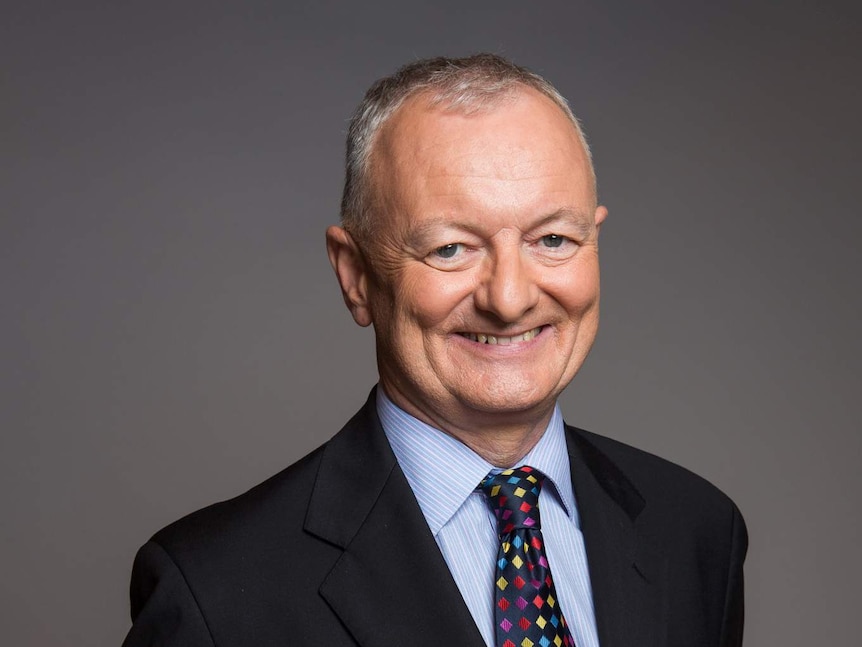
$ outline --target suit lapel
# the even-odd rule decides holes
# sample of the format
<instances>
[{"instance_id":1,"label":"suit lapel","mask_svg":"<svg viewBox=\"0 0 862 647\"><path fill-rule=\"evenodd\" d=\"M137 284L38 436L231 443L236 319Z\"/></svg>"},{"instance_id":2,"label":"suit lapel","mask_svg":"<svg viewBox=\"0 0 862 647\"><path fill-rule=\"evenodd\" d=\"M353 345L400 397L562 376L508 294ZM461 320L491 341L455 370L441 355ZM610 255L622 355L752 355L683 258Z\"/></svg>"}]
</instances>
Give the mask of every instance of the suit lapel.
<instances>
[{"instance_id":1,"label":"suit lapel","mask_svg":"<svg viewBox=\"0 0 862 647\"><path fill-rule=\"evenodd\" d=\"M642 531L639 522L646 506L645 501L619 468L578 430L567 426L567 438L573 482L589 566L599 643L603 647L627 647L631 645L642 647L664 644L662 613L661 581L665 568L658 557L658 547Z\"/></svg>"},{"instance_id":2,"label":"suit lapel","mask_svg":"<svg viewBox=\"0 0 862 647\"><path fill-rule=\"evenodd\" d=\"M343 549L343 553L321 585L320 593L362 647L378 647L402 644L420 647L451 645L483 647L484 643L452 577L409 486L390 448L377 418L373 391L365 406L326 447L313 491L305 524L307 531Z\"/></svg>"}]
</instances>

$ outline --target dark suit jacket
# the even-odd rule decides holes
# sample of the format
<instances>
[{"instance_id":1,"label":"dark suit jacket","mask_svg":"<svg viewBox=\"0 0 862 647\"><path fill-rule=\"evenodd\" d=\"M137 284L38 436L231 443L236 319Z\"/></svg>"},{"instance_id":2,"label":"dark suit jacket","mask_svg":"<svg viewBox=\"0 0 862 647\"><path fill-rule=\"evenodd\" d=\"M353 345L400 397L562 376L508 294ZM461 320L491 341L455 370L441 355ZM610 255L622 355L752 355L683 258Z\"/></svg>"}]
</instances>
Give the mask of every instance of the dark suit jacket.
<instances>
[{"instance_id":1,"label":"dark suit jacket","mask_svg":"<svg viewBox=\"0 0 862 647\"><path fill-rule=\"evenodd\" d=\"M480 647L484 644L379 424L373 397L329 443L240 497L198 511L160 531L140 550L134 563L131 590L132 627L123 646L341 646ZM589 564L599 639L602 647L725 647L741 644L743 617L742 565L747 545L745 526L735 505L710 484L685 470L644 452L578 429L567 427L568 451Z\"/></svg>"}]
</instances>

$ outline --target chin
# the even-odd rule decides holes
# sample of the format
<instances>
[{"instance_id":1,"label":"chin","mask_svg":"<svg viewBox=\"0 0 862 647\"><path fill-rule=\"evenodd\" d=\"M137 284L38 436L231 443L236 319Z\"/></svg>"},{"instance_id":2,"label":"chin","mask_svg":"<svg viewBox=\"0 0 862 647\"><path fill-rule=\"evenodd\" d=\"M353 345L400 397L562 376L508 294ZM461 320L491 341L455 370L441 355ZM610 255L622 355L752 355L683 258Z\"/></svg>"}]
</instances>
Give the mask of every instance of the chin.
<instances>
[{"instance_id":1,"label":"chin","mask_svg":"<svg viewBox=\"0 0 862 647\"><path fill-rule=\"evenodd\" d=\"M534 382L530 382L520 385L508 385L491 389L483 389L481 393L475 392L475 384L469 392L463 393L463 397L459 398L463 404L474 410L492 414L513 413L522 413L553 405L557 395L556 390L546 389L537 389Z\"/></svg>"}]
</instances>

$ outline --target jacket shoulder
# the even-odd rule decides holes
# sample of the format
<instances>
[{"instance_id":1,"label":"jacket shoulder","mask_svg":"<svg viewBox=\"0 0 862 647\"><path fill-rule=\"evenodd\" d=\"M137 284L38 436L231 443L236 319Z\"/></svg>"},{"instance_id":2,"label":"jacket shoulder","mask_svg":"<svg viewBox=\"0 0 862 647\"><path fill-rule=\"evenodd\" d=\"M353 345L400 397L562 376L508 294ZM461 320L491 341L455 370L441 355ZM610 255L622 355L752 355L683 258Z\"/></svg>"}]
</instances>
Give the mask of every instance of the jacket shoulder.
<instances>
[{"instance_id":1,"label":"jacket shoulder","mask_svg":"<svg viewBox=\"0 0 862 647\"><path fill-rule=\"evenodd\" d=\"M151 539L176 559L182 559L183 554L198 554L211 550L218 552L220 546L229 551L240 545L250 547L269 539L276 541L300 530L325 444L244 493L230 499L212 504L182 517L157 532Z\"/></svg>"},{"instance_id":2,"label":"jacket shoulder","mask_svg":"<svg viewBox=\"0 0 862 647\"><path fill-rule=\"evenodd\" d=\"M651 515L682 517L691 523L714 528L716 523L723 524L727 523L744 525L737 506L727 495L709 481L686 468L651 453L602 435L574 427L567 427L585 460L593 465L600 465L599 470L617 470L616 480L624 479L641 497Z\"/></svg>"}]
</instances>

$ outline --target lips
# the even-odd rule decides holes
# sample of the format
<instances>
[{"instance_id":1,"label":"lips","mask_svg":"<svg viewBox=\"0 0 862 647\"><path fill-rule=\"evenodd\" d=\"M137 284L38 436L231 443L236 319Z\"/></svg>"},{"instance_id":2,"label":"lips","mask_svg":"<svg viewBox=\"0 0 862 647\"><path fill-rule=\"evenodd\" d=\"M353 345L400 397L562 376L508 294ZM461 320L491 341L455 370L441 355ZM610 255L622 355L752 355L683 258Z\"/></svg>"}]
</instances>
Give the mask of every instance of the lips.
<instances>
[{"instance_id":1,"label":"lips","mask_svg":"<svg viewBox=\"0 0 862 647\"><path fill-rule=\"evenodd\" d=\"M508 336L486 333L461 332L460 335L474 342L485 344L500 345L507 345L520 343L532 340L540 333L543 327L539 327L529 330L521 334L512 336Z\"/></svg>"}]
</instances>

